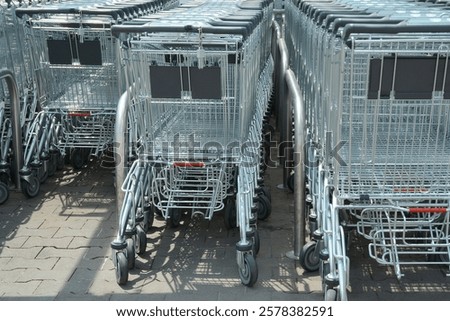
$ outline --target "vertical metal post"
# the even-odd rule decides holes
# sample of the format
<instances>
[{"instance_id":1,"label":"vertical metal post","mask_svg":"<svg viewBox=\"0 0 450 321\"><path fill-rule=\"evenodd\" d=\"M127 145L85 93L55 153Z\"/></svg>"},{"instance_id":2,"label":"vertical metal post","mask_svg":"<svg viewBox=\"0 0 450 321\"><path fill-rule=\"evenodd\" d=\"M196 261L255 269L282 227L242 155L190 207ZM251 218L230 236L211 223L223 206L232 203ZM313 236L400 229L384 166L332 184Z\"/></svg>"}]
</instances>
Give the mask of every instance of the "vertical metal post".
<instances>
[{"instance_id":1,"label":"vertical metal post","mask_svg":"<svg viewBox=\"0 0 450 321\"><path fill-rule=\"evenodd\" d=\"M0 71L0 79L4 79L6 82L10 96L11 104L11 114L12 130L14 157L13 161L16 169L14 175L15 176L16 188L21 189L21 184L19 171L23 165L23 155L22 136L22 132L20 124L20 105L19 94L16 81L12 72L8 70L4 69Z\"/></svg>"},{"instance_id":2,"label":"vertical metal post","mask_svg":"<svg viewBox=\"0 0 450 321\"><path fill-rule=\"evenodd\" d=\"M119 98L115 123L114 144L113 146L115 150L114 154L115 162L115 173L116 195L117 214L119 215L124 201L124 193L121 188L126 175L127 165L127 160L128 132L127 128L128 118L128 90Z\"/></svg>"},{"instance_id":3,"label":"vertical metal post","mask_svg":"<svg viewBox=\"0 0 450 321\"><path fill-rule=\"evenodd\" d=\"M277 79L278 83L277 91L278 104L280 139L280 158L283 168L283 183L277 187L282 188L286 188L288 178L290 174L290 169L287 161L292 160L288 153L292 146L292 116L294 119L294 151L293 155L294 175L294 247L293 251L288 252L287 256L293 259L298 259L305 242L306 229L305 210L305 173L304 168L306 152L305 154L306 131L305 126L306 120L305 107L303 101L303 96L297 80L294 73L289 67L289 62L288 51L284 38L277 38L279 63Z\"/></svg>"},{"instance_id":4,"label":"vertical metal post","mask_svg":"<svg viewBox=\"0 0 450 321\"><path fill-rule=\"evenodd\" d=\"M279 116L279 125L280 139L279 152L281 165L283 166L283 183L277 187L284 189L287 188L287 182L290 171L287 165L288 157L287 153L290 149L291 144L292 120L292 113L289 109L286 99L287 88L286 87L285 74L288 68L289 68L288 53L287 47L284 39L278 39L277 43L278 43L280 62L279 69L279 81L278 96L279 110L278 108Z\"/></svg>"},{"instance_id":5,"label":"vertical metal post","mask_svg":"<svg viewBox=\"0 0 450 321\"><path fill-rule=\"evenodd\" d=\"M288 256L298 258L305 243L305 238L306 234L305 227L306 223L305 202L305 170L304 166L306 153L305 149L306 135L306 127L305 129L306 118L305 107L303 101L303 96L297 80L293 71L290 69L285 72L286 78L286 82L288 90L288 100L287 104L293 107L294 123L295 130L294 133L294 189L295 193L294 202L294 248L293 253L288 253Z\"/></svg>"},{"instance_id":6,"label":"vertical metal post","mask_svg":"<svg viewBox=\"0 0 450 321\"><path fill-rule=\"evenodd\" d=\"M280 68L277 67L280 66L280 56L279 52L278 41L281 37L281 30L279 25L277 21L273 19L272 24L272 54L276 68L274 68L273 80L274 82L274 93L278 93L279 92L280 82L281 77L280 76ZM274 94L272 100L273 99L272 105L273 107L273 113L276 119L275 126L279 128L279 94Z\"/></svg>"}]
</instances>

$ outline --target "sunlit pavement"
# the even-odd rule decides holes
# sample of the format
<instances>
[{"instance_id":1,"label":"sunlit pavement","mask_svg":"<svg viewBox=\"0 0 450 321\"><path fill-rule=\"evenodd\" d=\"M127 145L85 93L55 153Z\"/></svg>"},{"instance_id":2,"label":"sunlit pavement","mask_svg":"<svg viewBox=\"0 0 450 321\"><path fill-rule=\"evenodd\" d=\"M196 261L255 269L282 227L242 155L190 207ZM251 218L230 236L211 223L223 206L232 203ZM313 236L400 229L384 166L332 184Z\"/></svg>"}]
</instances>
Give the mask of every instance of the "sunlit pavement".
<instances>
[{"instance_id":1,"label":"sunlit pavement","mask_svg":"<svg viewBox=\"0 0 450 321\"><path fill-rule=\"evenodd\" d=\"M127 286L117 286L111 255L110 243L115 236L117 223L112 168L103 168L98 160L93 160L86 169L75 171L68 167L47 180L41 187L41 194L33 199L27 199L18 191L12 191L9 200L0 207L0 299L5 300L205 300L220 301L227 300L298 301L323 299L321 282L317 272L310 273L303 271L298 262L287 257L286 253L293 250L293 192L275 188L281 181L281 168L271 168L267 170L265 180L272 192L272 213L268 220L257 223L261 239L261 248L257 258L259 274L257 283L251 288L241 286L236 263L235 243L238 239L238 229L228 230L224 226L222 214L218 212L210 222L200 217L186 217L179 228L171 228L158 216L148 234L147 252L136 260L136 268L131 270ZM450 300L450 283L443 267L404 268L405 277L398 281L390 267L380 266L368 257L366 243L359 238L352 243L349 254L351 260L349 300Z\"/></svg>"}]
</instances>

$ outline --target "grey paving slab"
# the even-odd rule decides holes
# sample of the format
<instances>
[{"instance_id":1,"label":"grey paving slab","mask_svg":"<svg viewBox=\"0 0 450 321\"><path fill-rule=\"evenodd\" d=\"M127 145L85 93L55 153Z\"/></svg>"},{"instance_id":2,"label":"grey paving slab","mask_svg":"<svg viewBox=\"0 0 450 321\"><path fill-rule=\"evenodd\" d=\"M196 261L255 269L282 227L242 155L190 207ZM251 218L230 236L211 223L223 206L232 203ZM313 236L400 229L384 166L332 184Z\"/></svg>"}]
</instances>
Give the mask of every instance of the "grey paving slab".
<instances>
[{"instance_id":1,"label":"grey paving slab","mask_svg":"<svg viewBox=\"0 0 450 321\"><path fill-rule=\"evenodd\" d=\"M51 237L33 236L29 236L25 242L21 247L27 249L25 248L40 247L54 247L58 249L63 249L68 248L69 244L72 242L73 238L72 236L64 237Z\"/></svg>"},{"instance_id":2,"label":"grey paving slab","mask_svg":"<svg viewBox=\"0 0 450 321\"><path fill-rule=\"evenodd\" d=\"M54 236L60 228L61 227L43 228L35 227L31 227L31 228L25 225L20 225L20 226L16 232L15 236L25 236L30 237L34 236L39 237L46 237L50 238Z\"/></svg>"},{"instance_id":3,"label":"grey paving slab","mask_svg":"<svg viewBox=\"0 0 450 321\"><path fill-rule=\"evenodd\" d=\"M46 258L40 259L32 258L34 259L19 257L13 257L9 262L2 266L2 271L13 271L17 269L30 268L35 268L41 270L50 270L54 268L58 261L58 258Z\"/></svg>"},{"instance_id":4,"label":"grey paving slab","mask_svg":"<svg viewBox=\"0 0 450 321\"><path fill-rule=\"evenodd\" d=\"M38 288L42 281L40 280L35 280L31 281L23 282L3 283L0 283L4 293L3 298L7 298L16 299L22 297L31 297L35 296L35 292L37 288Z\"/></svg>"},{"instance_id":5,"label":"grey paving slab","mask_svg":"<svg viewBox=\"0 0 450 321\"><path fill-rule=\"evenodd\" d=\"M62 282L60 283L67 282L71 278L72 272L68 270L55 270L51 269L31 268L25 268L18 278L17 278L16 282L24 283L34 281L41 281L48 280L56 282Z\"/></svg>"},{"instance_id":6,"label":"grey paving slab","mask_svg":"<svg viewBox=\"0 0 450 321\"><path fill-rule=\"evenodd\" d=\"M28 248L10 248L6 246L2 248L0 253L0 257L21 258L25 258L29 260L33 260L37 257L41 250L42 249L38 247Z\"/></svg>"},{"instance_id":7,"label":"grey paving slab","mask_svg":"<svg viewBox=\"0 0 450 321\"><path fill-rule=\"evenodd\" d=\"M60 292L65 286L67 281L62 278L58 279L60 280L56 280L46 279L42 280L33 293L33 295L27 299L37 300L41 299L44 300L55 300Z\"/></svg>"},{"instance_id":8,"label":"grey paving slab","mask_svg":"<svg viewBox=\"0 0 450 321\"><path fill-rule=\"evenodd\" d=\"M198 218L185 217L180 227L171 230L159 216L148 234L147 252L136 259L136 266L130 273L128 285L122 287L117 285L110 244L116 233L117 220L115 208L115 193L110 169L101 168L97 162L92 162L88 168L76 172L68 168L51 178L43 185L41 193L36 199L28 200L21 193L13 192L7 203L0 208L0 300L166 300L170 301L183 300L252 300L285 301L320 300L323 296L318 273L306 273L297 262L286 258L286 252L292 250L293 216L293 195L289 191L276 189L276 185L280 182L280 168L269 169L265 181L271 188L273 213L267 221L257 222L261 240L261 249L257 259L259 267L259 278L253 289L246 288L240 282L237 271L235 244L239 237L238 231L224 229L222 214L218 213L211 222ZM350 252L351 270L349 300L450 300L450 283L443 267L406 269L404 279L397 280L391 268L378 265L368 257L365 240L358 240Z\"/></svg>"}]
</instances>

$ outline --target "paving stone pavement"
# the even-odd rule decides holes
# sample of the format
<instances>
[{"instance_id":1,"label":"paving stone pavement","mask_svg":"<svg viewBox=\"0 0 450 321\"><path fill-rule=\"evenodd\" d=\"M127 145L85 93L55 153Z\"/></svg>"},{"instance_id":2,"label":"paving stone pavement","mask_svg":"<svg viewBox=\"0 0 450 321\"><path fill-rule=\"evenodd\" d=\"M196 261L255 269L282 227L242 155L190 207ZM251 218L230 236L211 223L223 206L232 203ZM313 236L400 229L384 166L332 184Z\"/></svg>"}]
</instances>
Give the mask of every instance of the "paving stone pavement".
<instances>
[{"instance_id":1,"label":"paving stone pavement","mask_svg":"<svg viewBox=\"0 0 450 321\"><path fill-rule=\"evenodd\" d=\"M259 271L258 281L252 289L240 284L236 264L235 243L238 238L238 230L225 230L222 217L219 213L209 222L197 217L185 219L177 229L170 228L160 219L155 219L154 227L148 232L148 251L136 260L136 268L131 271L128 284L122 288L116 284L113 264L111 258L110 242L115 236L117 223L112 169L100 166L99 160L93 160L86 169L75 171L68 167L47 180L41 187L40 196L28 200L19 191L12 191L10 198L0 209L0 300L190 300L215 301L238 300L287 301L322 300L321 285L318 273L306 273L296 261L287 258L285 254L292 249L293 221L293 194L286 190L280 190L275 187L280 181L281 168L274 168L267 170L266 183L271 187L273 212L268 220L259 223L261 249L257 259ZM405 269L405 277L398 281L390 268L380 266L368 258L366 246L359 241L351 249L351 283L350 300L450 300L450 284L443 268L415 268Z\"/></svg>"}]
</instances>

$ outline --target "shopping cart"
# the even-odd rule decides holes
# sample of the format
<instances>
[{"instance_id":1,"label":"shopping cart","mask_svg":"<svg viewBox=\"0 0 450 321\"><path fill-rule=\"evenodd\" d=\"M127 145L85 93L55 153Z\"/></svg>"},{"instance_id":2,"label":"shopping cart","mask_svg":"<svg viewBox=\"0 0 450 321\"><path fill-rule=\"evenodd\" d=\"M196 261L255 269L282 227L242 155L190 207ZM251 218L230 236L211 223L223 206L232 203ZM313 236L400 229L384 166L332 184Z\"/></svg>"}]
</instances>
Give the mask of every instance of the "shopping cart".
<instances>
[{"instance_id":1,"label":"shopping cart","mask_svg":"<svg viewBox=\"0 0 450 321\"><path fill-rule=\"evenodd\" d=\"M19 95L19 101L14 105L11 100L11 94L5 81L0 85L1 115L0 119L1 127L1 137L2 143L0 157L0 173L3 193L2 202L7 201L10 185L20 186L15 173L20 170L19 166L23 160L17 157L21 158L22 152L14 150L12 142L17 138L19 142L15 148L22 148L22 132L26 132L29 125L35 116L37 105L36 85L30 57L24 39L23 31L15 14L17 8L16 3L9 1L0 2L0 66L6 69L12 74L5 79L13 79ZM12 128L12 114L16 112L19 118L17 125ZM15 112L11 108L18 108Z\"/></svg>"},{"instance_id":2,"label":"shopping cart","mask_svg":"<svg viewBox=\"0 0 450 321\"><path fill-rule=\"evenodd\" d=\"M135 266L135 253L144 254L147 241L145 229L151 224L155 212L160 214L173 228L179 225L183 215L201 216L210 221L218 211L223 210L226 227L240 226L240 239L236 246L240 278L243 284L251 287L257 280L257 269L255 257L259 249L256 207L261 185L260 158L263 118L271 92L273 63L270 53L270 33L272 5L269 1L197 1L154 15L144 24L114 26L111 32L121 40L120 60L125 62L125 77L128 89L119 103L115 142L119 149L116 166L119 221L118 235L112 243L117 282L122 285L128 281L128 271Z\"/></svg>"},{"instance_id":3,"label":"shopping cart","mask_svg":"<svg viewBox=\"0 0 450 321\"><path fill-rule=\"evenodd\" d=\"M35 196L39 191L39 185L46 176L64 165L64 158L68 153L74 168L79 169L86 165L91 154L98 157L111 146L117 102L124 88L120 88L119 80L121 73L114 49L116 39L111 36L111 26L175 5L178 1L143 1L104 2L70 1L43 6L34 6L16 9L16 15L21 18L25 29L26 37L31 51L38 84L40 112L25 134L26 145L24 166L21 172L24 182L28 196ZM36 168L43 168L42 175L36 175Z\"/></svg>"},{"instance_id":4,"label":"shopping cart","mask_svg":"<svg viewBox=\"0 0 450 321\"><path fill-rule=\"evenodd\" d=\"M349 260L346 252L351 248L351 234L354 229L370 241L369 254L379 263L392 266L398 279L403 275L401 267L405 265L441 265L450 267L449 204L450 145L448 141L449 125L448 63L450 43L450 18L446 10L436 4L417 1L341 1L288 1L286 18L289 32L287 39L299 82L304 89L308 123L308 162L306 171L312 208L310 218L311 242L306 244L300 256L300 262L307 271L320 270L323 281L325 298L346 300L349 281Z\"/></svg>"},{"instance_id":5,"label":"shopping cart","mask_svg":"<svg viewBox=\"0 0 450 321\"><path fill-rule=\"evenodd\" d=\"M7 83L3 81L3 76L0 83L0 157L0 204L5 203L9 197L9 187L11 179L11 171L10 160L11 158L10 151L12 140L12 131L11 120L8 106L10 106L10 96Z\"/></svg>"}]
</instances>

